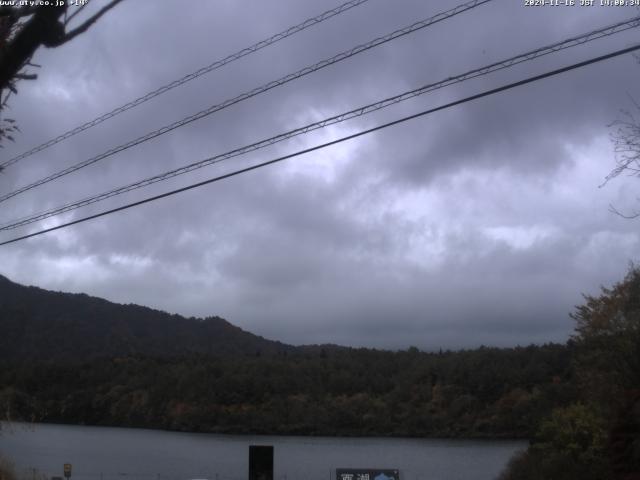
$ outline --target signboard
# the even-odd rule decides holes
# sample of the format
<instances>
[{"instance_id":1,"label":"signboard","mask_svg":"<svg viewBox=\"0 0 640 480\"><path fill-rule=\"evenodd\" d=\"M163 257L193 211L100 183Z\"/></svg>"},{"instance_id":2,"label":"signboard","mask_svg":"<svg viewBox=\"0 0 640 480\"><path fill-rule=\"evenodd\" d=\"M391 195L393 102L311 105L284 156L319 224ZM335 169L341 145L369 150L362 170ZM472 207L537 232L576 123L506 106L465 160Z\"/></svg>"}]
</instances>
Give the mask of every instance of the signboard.
<instances>
[{"instance_id":1,"label":"signboard","mask_svg":"<svg viewBox=\"0 0 640 480\"><path fill-rule=\"evenodd\" d=\"M336 470L336 480L400 480L399 470L395 469L352 469L354 468L344 469L341 468Z\"/></svg>"},{"instance_id":2,"label":"signboard","mask_svg":"<svg viewBox=\"0 0 640 480\"><path fill-rule=\"evenodd\" d=\"M271 445L264 446L256 445L249 445L249 480L274 480L274 447Z\"/></svg>"},{"instance_id":3,"label":"signboard","mask_svg":"<svg viewBox=\"0 0 640 480\"><path fill-rule=\"evenodd\" d=\"M72 467L72 465L71 464L65 463L64 466L64 476L67 478L71 477Z\"/></svg>"}]
</instances>

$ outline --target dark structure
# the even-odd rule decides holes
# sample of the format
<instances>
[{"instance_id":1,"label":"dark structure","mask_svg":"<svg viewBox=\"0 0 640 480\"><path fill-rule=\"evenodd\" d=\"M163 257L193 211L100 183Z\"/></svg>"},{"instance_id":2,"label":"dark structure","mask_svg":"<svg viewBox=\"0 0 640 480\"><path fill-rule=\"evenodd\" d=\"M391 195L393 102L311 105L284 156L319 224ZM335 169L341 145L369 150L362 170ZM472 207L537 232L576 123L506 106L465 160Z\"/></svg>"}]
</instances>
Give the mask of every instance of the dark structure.
<instances>
[{"instance_id":1,"label":"dark structure","mask_svg":"<svg viewBox=\"0 0 640 480\"><path fill-rule=\"evenodd\" d=\"M274 446L249 446L249 480L273 480L273 468L274 464L273 460L274 456Z\"/></svg>"}]
</instances>

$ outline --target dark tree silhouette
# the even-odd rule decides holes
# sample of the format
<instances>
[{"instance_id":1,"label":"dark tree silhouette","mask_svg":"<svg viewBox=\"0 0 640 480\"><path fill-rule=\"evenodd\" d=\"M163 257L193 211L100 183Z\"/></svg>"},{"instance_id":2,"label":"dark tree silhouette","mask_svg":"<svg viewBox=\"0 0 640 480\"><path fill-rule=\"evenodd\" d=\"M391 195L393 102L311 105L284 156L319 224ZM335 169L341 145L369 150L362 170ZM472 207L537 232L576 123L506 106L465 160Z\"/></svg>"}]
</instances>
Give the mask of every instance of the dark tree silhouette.
<instances>
[{"instance_id":1,"label":"dark tree silhouette","mask_svg":"<svg viewBox=\"0 0 640 480\"><path fill-rule=\"evenodd\" d=\"M0 111L5 110L9 96L17 93L16 83L21 80L34 80L38 76L29 69L39 67L31 63L31 59L37 49L43 46L50 48L61 46L88 30L100 18L123 0L111 0L93 15L87 18L75 27L70 26L87 5L87 2L69 14L68 2L57 2L61 5L13 6L0 6ZM4 139L13 140L12 134L19 130L11 118L0 118L0 144Z\"/></svg>"}]
</instances>

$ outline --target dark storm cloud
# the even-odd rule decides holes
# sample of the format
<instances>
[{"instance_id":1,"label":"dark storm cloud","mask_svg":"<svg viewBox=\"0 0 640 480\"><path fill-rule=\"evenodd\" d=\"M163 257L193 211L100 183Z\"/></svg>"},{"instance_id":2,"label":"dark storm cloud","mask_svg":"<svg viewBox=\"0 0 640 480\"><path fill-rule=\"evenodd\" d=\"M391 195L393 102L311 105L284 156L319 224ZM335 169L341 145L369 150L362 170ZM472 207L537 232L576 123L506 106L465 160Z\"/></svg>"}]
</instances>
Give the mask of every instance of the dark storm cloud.
<instances>
[{"instance_id":1,"label":"dark storm cloud","mask_svg":"<svg viewBox=\"0 0 640 480\"><path fill-rule=\"evenodd\" d=\"M622 277L628 261L638 255L637 225L607 213L607 206L633 207L637 188L631 180L596 188L613 164L606 126L628 102L637 68L633 57L626 57L461 106L369 136L159 202L3 248L0 254L3 274L21 282L65 291L78 291L190 315L220 315L250 331L292 343L337 343L397 348L413 345L427 348L525 344L566 339L572 327L567 315L582 296ZM2 220L40 211L254 141L634 15L635 10L601 8L527 9L519 2L497 1L249 100L4 203ZM85 35L63 48L40 51L34 61L43 65L38 81L23 84L11 107L24 132L18 144L5 146L7 158L172 80L336 4L284 1L278 2L202 2L192 9L179 2L125 2ZM2 175L0 189L8 191L377 36L455 6L451 1L372 2L205 76L20 163ZM630 44L635 31L452 87L366 117L294 140L65 215L65 221L336 138L405 115Z\"/></svg>"}]
</instances>

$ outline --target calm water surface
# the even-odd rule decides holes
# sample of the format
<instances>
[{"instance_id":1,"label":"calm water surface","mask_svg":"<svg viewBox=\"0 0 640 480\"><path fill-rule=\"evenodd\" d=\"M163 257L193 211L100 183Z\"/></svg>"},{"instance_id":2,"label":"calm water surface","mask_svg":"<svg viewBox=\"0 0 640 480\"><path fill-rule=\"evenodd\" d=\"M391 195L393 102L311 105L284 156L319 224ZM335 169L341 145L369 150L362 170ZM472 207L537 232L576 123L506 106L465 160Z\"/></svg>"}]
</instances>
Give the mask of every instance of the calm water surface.
<instances>
[{"instance_id":1,"label":"calm water surface","mask_svg":"<svg viewBox=\"0 0 640 480\"><path fill-rule=\"evenodd\" d=\"M305 437L285 437L178 433L138 429L74 426L12 424L3 426L0 435L0 452L12 458L19 469L35 468L48 476L62 476L63 463L73 464L73 480L186 480L190 479L237 480L248 478L248 445L273 445L275 478L279 480L334 480L336 468L379 468L400 469L402 480L488 480L495 479L514 452L525 448L527 443L518 441L433 440L413 439Z\"/></svg>"}]
</instances>

